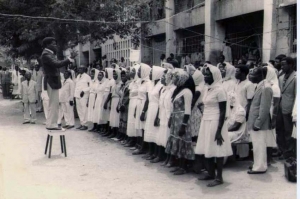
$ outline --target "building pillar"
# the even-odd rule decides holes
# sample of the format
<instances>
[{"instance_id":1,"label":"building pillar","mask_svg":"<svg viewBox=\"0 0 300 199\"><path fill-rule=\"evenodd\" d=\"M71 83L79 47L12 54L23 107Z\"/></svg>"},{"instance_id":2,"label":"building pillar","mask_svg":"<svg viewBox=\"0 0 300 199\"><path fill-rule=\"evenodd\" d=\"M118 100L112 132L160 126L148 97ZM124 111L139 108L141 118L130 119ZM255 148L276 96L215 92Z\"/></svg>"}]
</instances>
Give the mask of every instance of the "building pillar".
<instances>
[{"instance_id":1,"label":"building pillar","mask_svg":"<svg viewBox=\"0 0 300 199\"><path fill-rule=\"evenodd\" d=\"M165 5L166 21L165 25L166 29L166 57L169 57L170 53L176 54L176 43L175 45L176 39L176 35L174 31L174 17L172 17L175 13L175 9L174 0L166 0Z\"/></svg>"},{"instance_id":2,"label":"building pillar","mask_svg":"<svg viewBox=\"0 0 300 199\"><path fill-rule=\"evenodd\" d=\"M222 48L223 41L225 37L225 27L220 23L216 22L215 18L216 14L215 12L217 9L215 8L217 0L205 0L205 60L208 61L212 62L212 64L216 64L219 56L221 52Z\"/></svg>"},{"instance_id":3,"label":"building pillar","mask_svg":"<svg viewBox=\"0 0 300 199\"><path fill-rule=\"evenodd\" d=\"M277 13L276 4L276 0L267 0L269 1L264 1L264 15L263 32L263 36L262 55L262 62L265 63L269 61L270 59L274 59L276 55L275 56L276 50L276 31L272 31L277 29L276 15Z\"/></svg>"}]
</instances>

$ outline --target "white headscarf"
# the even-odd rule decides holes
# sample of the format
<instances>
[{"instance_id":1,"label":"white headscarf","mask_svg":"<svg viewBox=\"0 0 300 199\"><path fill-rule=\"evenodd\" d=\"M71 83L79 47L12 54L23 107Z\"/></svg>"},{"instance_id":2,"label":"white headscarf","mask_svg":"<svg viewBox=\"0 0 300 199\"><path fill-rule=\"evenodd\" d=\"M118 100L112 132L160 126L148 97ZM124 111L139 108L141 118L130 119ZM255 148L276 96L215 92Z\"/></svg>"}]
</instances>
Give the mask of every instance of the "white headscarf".
<instances>
[{"instance_id":1,"label":"white headscarf","mask_svg":"<svg viewBox=\"0 0 300 199\"><path fill-rule=\"evenodd\" d=\"M105 71L106 71L108 75L108 79L110 80L113 79L113 70L115 69L111 68L106 68Z\"/></svg>"},{"instance_id":2,"label":"white headscarf","mask_svg":"<svg viewBox=\"0 0 300 199\"><path fill-rule=\"evenodd\" d=\"M151 67L149 65L142 63L138 64L140 65L141 71L141 79L144 80L149 80L150 70L151 72Z\"/></svg>"},{"instance_id":3,"label":"white headscarf","mask_svg":"<svg viewBox=\"0 0 300 199\"><path fill-rule=\"evenodd\" d=\"M235 79L235 76L236 68L232 65L226 62L226 66L225 67L226 71L226 75L223 80L226 81L231 79Z\"/></svg>"},{"instance_id":4,"label":"white headscarf","mask_svg":"<svg viewBox=\"0 0 300 199\"><path fill-rule=\"evenodd\" d=\"M103 77L101 81L97 80L99 81L100 84L101 82L101 84L107 80L105 76L105 72L103 71L99 71L98 76L97 74L97 79L98 79L99 72L100 73L102 73Z\"/></svg>"},{"instance_id":5,"label":"white headscarf","mask_svg":"<svg viewBox=\"0 0 300 199\"><path fill-rule=\"evenodd\" d=\"M117 73L118 76L116 81L115 79L116 83L119 83L121 80L121 70L118 69L120 68L117 68L113 70Z\"/></svg>"},{"instance_id":6,"label":"white headscarf","mask_svg":"<svg viewBox=\"0 0 300 199\"><path fill-rule=\"evenodd\" d=\"M94 82L98 80L98 75L100 71L97 69L93 68L91 71L91 72L94 71L95 71L95 73L94 77L92 81L94 81Z\"/></svg>"},{"instance_id":7,"label":"white headscarf","mask_svg":"<svg viewBox=\"0 0 300 199\"><path fill-rule=\"evenodd\" d=\"M131 71L134 67L135 71L135 75L134 80L135 81L139 79L138 74L137 74L140 67L140 65L136 64L132 67Z\"/></svg>"},{"instance_id":8,"label":"white headscarf","mask_svg":"<svg viewBox=\"0 0 300 199\"><path fill-rule=\"evenodd\" d=\"M158 66L153 66L152 71L152 81L158 80L163 76L164 72L166 69Z\"/></svg>"},{"instance_id":9,"label":"white headscarf","mask_svg":"<svg viewBox=\"0 0 300 199\"><path fill-rule=\"evenodd\" d=\"M274 68L270 66L267 66L267 71L266 80L272 85L274 84L279 85L279 84L276 72Z\"/></svg>"},{"instance_id":10,"label":"white headscarf","mask_svg":"<svg viewBox=\"0 0 300 199\"><path fill-rule=\"evenodd\" d=\"M192 64L189 64L184 66L185 67L187 72L189 75L193 75L196 70L196 69Z\"/></svg>"},{"instance_id":11,"label":"white headscarf","mask_svg":"<svg viewBox=\"0 0 300 199\"><path fill-rule=\"evenodd\" d=\"M204 81L204 76L201 71L197 70L196 70L192 76L193 79L196 86L202 85L203 83L203 86L205 82Z\"/></svg>"},{"instance_id":12,"label":"white headscarf","mask_svg":"<svg viewBox=\"0 0 300 199\"><path fill-rule=\"evenodd\" d=\"M168 69L174 69L173 65L169 63L164 63L162 64L163 68Z\"/></svg>"},{"instance_id":13,"label":"white headscarf","mask_svg":"<svg viewBox=\"0 0 300 199\"><path fill-rule=\"evenodd\" d=\"M209 69L212 74L214 81L211 85L208 85L208 88L213 89L211 88L215 88L217 87L222 86L222 76L220 70L216 67L210 64L206 64L206 67L209 68Z\"/></svg>"}]
</instances>

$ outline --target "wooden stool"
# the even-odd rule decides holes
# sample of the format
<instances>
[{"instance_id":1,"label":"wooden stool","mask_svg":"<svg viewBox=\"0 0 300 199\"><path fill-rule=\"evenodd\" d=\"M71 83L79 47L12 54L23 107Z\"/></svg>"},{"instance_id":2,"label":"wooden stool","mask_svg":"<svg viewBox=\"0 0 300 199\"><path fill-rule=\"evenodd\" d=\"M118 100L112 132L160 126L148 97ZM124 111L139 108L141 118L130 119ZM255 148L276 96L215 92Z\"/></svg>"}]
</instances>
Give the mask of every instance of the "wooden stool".
<instances>
[{"instance_id":1,"label":"wooden stool","mask_svg":"<svg viewBox=\"0 0 300 199\"><path fill-rule=\"evenodd\" d=\"M53 137L54 135L58 136L58 135L60 136L61 152L65 154L65 157L67 157L67 153L65 137L65 132L63 131L53 131L53 132L48 130L47 141L46 139L45 155L47 154L48 147L49 145L49 153L48 158L51 158L51 154L52 146ZM50 141L50 145L49 143Z\"/></svg>"}]
</instances>

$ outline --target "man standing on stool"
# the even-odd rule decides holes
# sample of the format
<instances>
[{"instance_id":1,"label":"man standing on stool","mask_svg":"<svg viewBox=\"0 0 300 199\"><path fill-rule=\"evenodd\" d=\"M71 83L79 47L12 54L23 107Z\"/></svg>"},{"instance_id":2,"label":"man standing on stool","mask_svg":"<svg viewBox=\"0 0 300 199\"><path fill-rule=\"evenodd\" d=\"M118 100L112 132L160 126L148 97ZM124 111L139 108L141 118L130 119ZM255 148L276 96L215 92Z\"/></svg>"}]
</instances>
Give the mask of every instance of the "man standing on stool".
<instances>
[{"instance_id":1,"label":"man standing on stool","mask_svg":"<svg viewBox=\"0 0 300 199\"><path fill-rule=\"evenodd\" d=\"M75 54L71 55L71 58L66 59L61 61L57 60L56 55L57 49L56 42L55 38L51 37L46 37L43 41L43 45L44 49L41 56L42 63L45 75L44 82L44 86L47 91L49 98L49 108L48 117L46 123L46 128L49 130L62 130L62 129L58 127L57 120L58 122L59 102L59 90L62 86L60 77L60 73L59 68L66 66L70 63L74 61L72 58L74 58Z\"/></svg>"}]
</instances>

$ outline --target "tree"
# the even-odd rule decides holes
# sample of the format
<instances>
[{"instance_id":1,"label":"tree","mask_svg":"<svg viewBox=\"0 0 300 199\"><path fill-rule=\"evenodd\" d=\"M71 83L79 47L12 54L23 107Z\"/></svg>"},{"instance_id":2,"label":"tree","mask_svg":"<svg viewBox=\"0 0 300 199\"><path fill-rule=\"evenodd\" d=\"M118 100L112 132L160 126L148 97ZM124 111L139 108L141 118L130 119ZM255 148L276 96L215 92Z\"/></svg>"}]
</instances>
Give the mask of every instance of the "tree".
<instances>
[{"instance_id":1,"label":"tree","mask_svg":"<svg viewBox=\"0 0 300 199\"><path fill-rule=\"evenodd\" d=\"M115 34L121 37L133 36L138 43L135 35L140 33L138 23L125 23L131 21L147 20L149 17L145 15L145 8L147 5L147 1L129 0L21 0L0 0L0 13L9 14L14 14L30 16L52 17L64 19L70 19L96 21L101 21L102 23L85 22L63 21L48 19L34 19L10 17L0 17L0 44L10 48L10 53L15 57L22 56L29 60L33 56L40 55L42 51L41 40L47 36L53 36L56 38L58 47L58 58L63 59L63 50L67 48L71 42L75 46L78 42L95 41L100 43L104 42Z\"/></svg>"}]
</instances>

